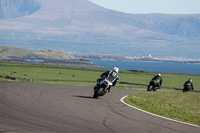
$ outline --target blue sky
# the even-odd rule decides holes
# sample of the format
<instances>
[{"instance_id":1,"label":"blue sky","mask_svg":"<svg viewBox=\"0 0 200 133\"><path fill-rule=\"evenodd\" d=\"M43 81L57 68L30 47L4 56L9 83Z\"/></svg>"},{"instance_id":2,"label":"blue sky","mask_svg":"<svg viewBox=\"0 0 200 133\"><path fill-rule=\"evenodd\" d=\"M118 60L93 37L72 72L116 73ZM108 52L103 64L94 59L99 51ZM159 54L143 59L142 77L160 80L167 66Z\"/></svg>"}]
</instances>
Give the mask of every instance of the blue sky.
<instances>
[{"instance_id":1,"label":"blue sky","mask_svg":"<svg viewBox=\"0 0 200 133\"><path fill-rule=\"evenodd\" d=\"M122 12L131 13L141 14L156 13L175 14L200 14L200 0L88 0L94 3L104 7L110 9Z\"/></svg>"}]
</instances>

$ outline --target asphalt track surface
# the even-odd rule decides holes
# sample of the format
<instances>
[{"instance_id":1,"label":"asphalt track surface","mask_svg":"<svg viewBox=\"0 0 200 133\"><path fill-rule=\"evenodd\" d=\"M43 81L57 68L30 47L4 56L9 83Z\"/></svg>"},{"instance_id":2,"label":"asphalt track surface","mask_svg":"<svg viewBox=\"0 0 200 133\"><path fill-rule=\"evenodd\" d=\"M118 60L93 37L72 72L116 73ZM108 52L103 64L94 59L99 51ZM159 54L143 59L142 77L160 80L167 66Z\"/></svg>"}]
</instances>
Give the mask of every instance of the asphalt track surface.
<instances>
[{"instance_id":1,"label":"asphalt track surface","mask_svg":"<svg viewBox=\"0 0 200 133\"><path fill-rule=\"evenodd\" d=\"M67 86L43 84L25 83L20 83L0 81L0 133L199 133L200 131L199 127L192 126L171 121L150 115L129 107L119 101L124 96L133 93L137 93L137 91L111 89L111 92L102 97L95 99L92 98L93 92L92 88L86 87Z\"/></svg>"}]
</instances>

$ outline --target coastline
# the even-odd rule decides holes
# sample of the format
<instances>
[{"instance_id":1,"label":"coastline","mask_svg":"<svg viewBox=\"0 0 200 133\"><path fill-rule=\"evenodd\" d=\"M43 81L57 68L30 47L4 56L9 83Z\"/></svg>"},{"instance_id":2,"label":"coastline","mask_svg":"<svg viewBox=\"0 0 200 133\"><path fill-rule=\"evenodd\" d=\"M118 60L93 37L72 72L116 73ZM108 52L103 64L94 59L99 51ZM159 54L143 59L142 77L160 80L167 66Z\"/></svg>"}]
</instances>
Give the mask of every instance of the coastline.
<instances>
[{"instance_id":1,"label":"coastline","mask_svg":"<svg viewBox=\"0 0 200 133\"><path fill-rule=\"evenodd\" d=\"M138 71L153 72L170 73L184 74L191 75L200 75L200 64L183 63L175 62L177 63L172 62L158 61L128 61L110 60L89 60L91 61L95 64L100 66L97 68L102 68L111 69L115 66L119 67L120 70L127 70Z\"/></svg>"}]
</instances>

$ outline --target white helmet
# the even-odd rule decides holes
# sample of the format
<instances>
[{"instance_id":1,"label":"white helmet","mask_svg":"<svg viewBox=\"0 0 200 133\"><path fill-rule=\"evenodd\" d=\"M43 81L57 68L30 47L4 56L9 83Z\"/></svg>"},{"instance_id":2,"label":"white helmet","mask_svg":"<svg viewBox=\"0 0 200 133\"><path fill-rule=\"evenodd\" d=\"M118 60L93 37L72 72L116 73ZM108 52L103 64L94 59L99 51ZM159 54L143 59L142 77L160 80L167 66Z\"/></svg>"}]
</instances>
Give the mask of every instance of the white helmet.
<instances>
[{"instance_id":1,"label":"white helmet","mask_svg":"<svg viewBox=\"0 0 200 133\"><path fill-rule=\"evenodd\" d=\"M114 67L113 72L114 70L117 74L119 72L119 68L118 67Z\"/></svg>"},{"instance_id":2,"label":"white helmet","mask_svg":"<svg viewBox=\"0 0 200 133\"><path fill-rule=\"evenodd\" d=\"M161 74L159 73L156 74L161 77Z\"/></svg>"}]
</instances>

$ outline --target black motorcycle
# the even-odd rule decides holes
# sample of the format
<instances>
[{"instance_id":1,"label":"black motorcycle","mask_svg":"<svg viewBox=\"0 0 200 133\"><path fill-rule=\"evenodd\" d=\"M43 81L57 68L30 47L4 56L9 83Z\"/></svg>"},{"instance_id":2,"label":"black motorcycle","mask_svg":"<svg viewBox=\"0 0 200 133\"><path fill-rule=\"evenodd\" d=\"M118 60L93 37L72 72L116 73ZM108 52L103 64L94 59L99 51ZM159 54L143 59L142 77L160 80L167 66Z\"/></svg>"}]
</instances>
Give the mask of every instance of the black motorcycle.
<instances>
[{"instance_id":1,"label":"black motorcycle","mask_svg":"<svg viewBox=\"0 0 200 133\"><path fill-rule=\"evenodd\" d=\"M147 89L147 91L155 91L160 87L157 87L157 84L155 80L152 80L152 82L151 80Z\"/></svg>"}]
</instances>

